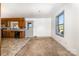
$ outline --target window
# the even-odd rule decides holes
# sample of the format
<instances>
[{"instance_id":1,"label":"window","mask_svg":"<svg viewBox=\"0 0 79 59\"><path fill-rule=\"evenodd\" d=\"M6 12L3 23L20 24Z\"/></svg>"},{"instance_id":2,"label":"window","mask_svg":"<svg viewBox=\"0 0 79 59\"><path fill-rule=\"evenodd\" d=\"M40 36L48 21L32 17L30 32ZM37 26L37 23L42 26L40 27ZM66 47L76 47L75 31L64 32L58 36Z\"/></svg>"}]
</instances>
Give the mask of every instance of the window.
<instances>
[{"instance_id":1,"label":"window","mask_svg":"<svg viewBox=\"0 0 79 59\"><path fill-rule=\"evenodd\" d=\"M18 26L18 22L16 21L12 21L11 24L11 29L18 29L19 27Z\"/></svg>"},{"instance_id":2,"label":"window","mask_svg":"<svg viewBox=\"0 0 79 59\"><path fill-rule=\"evenodd\" d=\"M28 29L32 28L32 23L30 21L27 25Z\"/></svg>"},{"instance_id":3,"label":"window","mask_svg":"<svg viewBox=\"0 0 79 59\"><path fill-rule=\"evenodd\" d=\"M32 28L32 23L28 23L28 27L31 28Z\"/></svg>"},{"instance_id":4,"label":"window","mask_svg":"<svg viewBox=\"0 0 79 59\"><path fill-rule=\"evenodd\" d=\"M64 12L60 13L56 18L56 34L61 36L64 37Z\"/></svg>"}]
</instances>

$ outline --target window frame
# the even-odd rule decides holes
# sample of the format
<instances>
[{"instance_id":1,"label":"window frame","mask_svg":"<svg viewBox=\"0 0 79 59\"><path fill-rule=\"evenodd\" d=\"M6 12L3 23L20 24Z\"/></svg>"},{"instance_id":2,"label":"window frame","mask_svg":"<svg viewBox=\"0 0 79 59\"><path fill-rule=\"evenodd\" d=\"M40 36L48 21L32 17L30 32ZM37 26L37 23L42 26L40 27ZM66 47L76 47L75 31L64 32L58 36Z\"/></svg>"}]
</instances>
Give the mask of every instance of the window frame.
<instances>
[{"instance_id":1,"label":"window frame","mask_svg":"<svg viewBox=\"0 0 79 59\"><path fill-rule=\"evenodd\" d=\"M57 15L56 18L56 34L62 37L64 37L64 27L65 29L64 25L65 21L64 23L65 19L65 15L63 10L62 12ZM59 24L60 26L59 22L59 18L62 14L64 16L63 19L64 19L63 22L63 34L58 34L61 32L58 32L59 28Z\"/></svg>"}]
</instances>

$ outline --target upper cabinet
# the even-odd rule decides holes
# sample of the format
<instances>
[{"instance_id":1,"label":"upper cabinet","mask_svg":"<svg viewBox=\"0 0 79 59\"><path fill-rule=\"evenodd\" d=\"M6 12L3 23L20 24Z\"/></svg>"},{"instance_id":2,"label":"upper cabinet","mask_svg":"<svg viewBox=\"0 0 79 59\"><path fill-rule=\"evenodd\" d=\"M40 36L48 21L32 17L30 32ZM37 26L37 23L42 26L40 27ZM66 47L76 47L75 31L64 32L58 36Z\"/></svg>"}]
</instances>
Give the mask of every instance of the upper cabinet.
<instances>
[{"instance_id":1,"label":"upper cabinet","mask_svg":"<svg viewBox=\"0 0 79 59\"><path fill-rule=\"evenodd\" d=\"M20 28L25 28L25 22L24 18L20 18L19 25Z\"/></svg>"},{"instance_id":2,"label":"upper cabinet","mask_svg":"<svg viewBox=\"0 0 79 59\"><path fill-rule=\"evenodd\" d=\"M24 18L2 18L1 21L1 27L4 28L19 28L21 29L25 28L25 22Z\"/></svg>"}]
</instances>

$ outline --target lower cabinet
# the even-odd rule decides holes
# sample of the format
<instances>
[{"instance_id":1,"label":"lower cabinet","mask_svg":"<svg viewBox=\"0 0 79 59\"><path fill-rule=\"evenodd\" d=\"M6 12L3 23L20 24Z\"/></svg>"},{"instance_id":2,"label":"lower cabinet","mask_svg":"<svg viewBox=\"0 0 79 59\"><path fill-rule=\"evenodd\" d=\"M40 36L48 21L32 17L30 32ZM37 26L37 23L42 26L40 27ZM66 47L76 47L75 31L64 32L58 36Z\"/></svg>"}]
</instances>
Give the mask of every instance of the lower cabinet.
<instances>
[{"instance_id":1,"label":"lower cabinet","mask_svg":"<svg viewBox=\"0 0 79 59\"><path fill-rule=\"evenodd\" d=\"M4 30L0 33L2 34L2 38L24 38L25 36L25 32L23 31L16 31L8 30Z\"/></svg>"}]
</instances>

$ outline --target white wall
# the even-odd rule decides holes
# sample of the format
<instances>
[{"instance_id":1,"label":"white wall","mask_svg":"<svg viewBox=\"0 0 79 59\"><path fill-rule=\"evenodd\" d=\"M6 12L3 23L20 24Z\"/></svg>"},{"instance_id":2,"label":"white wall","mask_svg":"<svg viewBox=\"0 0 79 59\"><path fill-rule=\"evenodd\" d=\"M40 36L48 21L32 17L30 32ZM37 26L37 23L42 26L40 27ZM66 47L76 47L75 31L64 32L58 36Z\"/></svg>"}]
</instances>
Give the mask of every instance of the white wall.
<instances>
[{"instance_id":1,"label":"white wall","mask_svg":"<svg viewBox=\"0 0 79 59\"><path fill-rule=\"evenodd\" d=\"M29 20L32 20L33 22L33 36L37 36L42 37L51 36L51 18L25 18L26 22Z\"/></svg>"},{"instance_id":2,"label":"white wall","mask_svg":"<svg viewBox=\"0 0 79 59\"><path fill-rule=\"evenodd\" d=\"M79 40L79 4L65 4L65 5L60 7L57 9L56 10L53 14L52 19L52 37L54 38L67 49L73 53L77 55L79 55L79 42L78 44ZM64 32L64 38L61 37L55 34L55 24L56 16L63 11L64 9L65 15L65 19Z\"/></svg>"}]
</instances>

